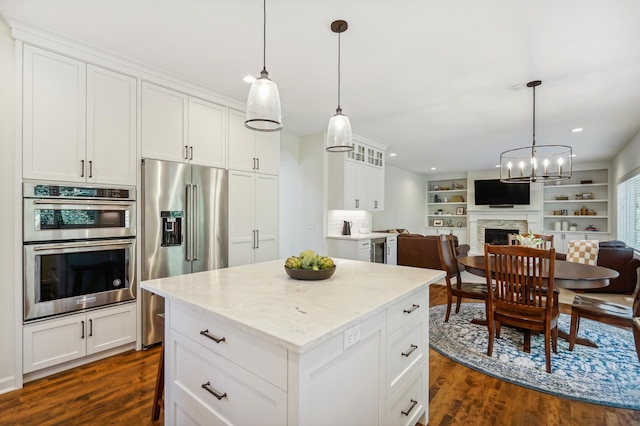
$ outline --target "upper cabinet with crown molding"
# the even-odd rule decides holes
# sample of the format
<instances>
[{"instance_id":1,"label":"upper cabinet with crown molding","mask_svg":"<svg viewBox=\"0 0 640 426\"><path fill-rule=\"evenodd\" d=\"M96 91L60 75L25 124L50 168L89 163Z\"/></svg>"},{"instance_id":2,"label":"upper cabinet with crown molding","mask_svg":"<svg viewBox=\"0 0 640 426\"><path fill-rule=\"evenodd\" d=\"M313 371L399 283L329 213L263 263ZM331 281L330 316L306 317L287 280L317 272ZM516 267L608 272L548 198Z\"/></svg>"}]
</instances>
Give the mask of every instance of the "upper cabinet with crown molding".
<instances>
[{"instance_id":1,"label":"upper cabinet with crown molding","mask_svg":"<svg viewBox=\"0 0 640 426\"><path fill-rule=\"evenodd\" d=\"M136 180L136 79L52 52L25 44L23 50L23 178L63 181L134 185Z\"/></svg>"},{"instance_id":2,"label":"upper cabinet with crown molding","mask_svg":"<svg viewBox=\"0 0 640 426\"><path fill-rule=\"evenodd\" d=\"M332 210L356 210L379 211L384 210L384 198L385 176L384 159L386 147L373 141L366 141L359 137L354 135L354 151L346 153L325 153L328 157L328 208Z\"/></svg>"},{"instance_id":3,"label":"upper cabinet with crown molding","mask_svg":"<svg viewBox=\"0 0 640 426\"><path fill-rule=\"evenodd\" d=\"M179 162L183 162L206 166L221 168L226 168L226 107L179 92L146 82L142 82L142 88L141 123L142 157Z\"/></svg>"}]
</instances>

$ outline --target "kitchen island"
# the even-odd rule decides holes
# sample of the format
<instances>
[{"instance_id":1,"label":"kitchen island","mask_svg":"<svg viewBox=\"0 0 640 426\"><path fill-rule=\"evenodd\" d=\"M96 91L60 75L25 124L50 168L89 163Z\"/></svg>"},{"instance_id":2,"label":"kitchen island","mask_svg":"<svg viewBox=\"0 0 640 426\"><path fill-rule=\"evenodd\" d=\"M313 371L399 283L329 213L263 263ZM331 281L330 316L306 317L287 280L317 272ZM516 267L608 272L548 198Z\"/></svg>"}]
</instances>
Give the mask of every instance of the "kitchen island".
<instances>
[{"instance_id":1,"label":"kitchen island","mask_svg":"<svg viewBox=\"0 0 640 426\"><path fill-rule=\"evenodd\" d=\"M337 270L330 279L319 281L299 281L288 278L281 260L141 282L141 287L164 297L166 302L165 361L165 424L170 425L194 424L355 425L413 425L428 412L428 285L444 277L443 271L335 259Z\"/></svg>"}]
</instances>

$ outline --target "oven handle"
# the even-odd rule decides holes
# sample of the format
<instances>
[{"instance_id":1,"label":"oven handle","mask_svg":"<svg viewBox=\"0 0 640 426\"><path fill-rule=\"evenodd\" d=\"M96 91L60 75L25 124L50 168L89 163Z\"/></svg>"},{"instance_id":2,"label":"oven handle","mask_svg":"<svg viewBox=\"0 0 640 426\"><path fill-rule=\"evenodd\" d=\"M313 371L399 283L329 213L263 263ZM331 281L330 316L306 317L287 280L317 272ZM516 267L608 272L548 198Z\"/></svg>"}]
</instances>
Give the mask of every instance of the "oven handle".
<instances>
[{"instance_id":1,"label":"oven handle","mask_svg":"<svg viewBox=\"0 0 640 426\"><path fill-rule=\"evenodd\" d=\"M50 250L55 250L71 248L82 248L98 246L116 246L121 245L123 246L131 244L131 240L110 240L108 241L93 241L89 243L83 243L79 244L73 243L68 243L56 245L46 244L48 245L34 245L33 248L34 251Z\"/></svg>"},{"instance_id":2,"label":"oven handle","mask_svg":"<svg viewBox=\"0 0 640 426\"><path fill-rule=\"evenodd\" d=\"M112 206L131 207L133 204L133 202L104 202L89 200L72 200L68 199L60 200L49 200L51 199L44 200L36 199L38 200L33 200L33 204L45 204L43 205L52 204L57 204L59 205L64 204L71 205L75 204L103 206Z\"/></svg>"}]
</instances>

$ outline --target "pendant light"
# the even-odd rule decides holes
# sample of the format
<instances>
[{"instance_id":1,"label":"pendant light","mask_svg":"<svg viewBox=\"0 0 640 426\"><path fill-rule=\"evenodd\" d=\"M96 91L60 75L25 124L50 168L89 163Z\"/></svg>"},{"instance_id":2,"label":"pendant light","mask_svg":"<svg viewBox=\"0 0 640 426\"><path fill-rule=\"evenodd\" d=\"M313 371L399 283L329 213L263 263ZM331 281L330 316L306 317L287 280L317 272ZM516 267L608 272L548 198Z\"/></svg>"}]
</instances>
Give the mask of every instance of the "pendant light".
<instances>
[{"instance_id":1,"label":"pendant light","mask_svg":"<svg viewBox=\"0 0 640 426\"><path fill-rule=\"evenodd\" d=\"M253 82L250 89L247 104L245 126L251 130L270 132L275 131L279 131L283 128L281 114L280 98L277 86L273 81L269 79L269 75L266 69L266 0L263 0L263 68L258 79Z\"/></svg>"},{"instance_id":2,"label":"pendant light","mask_svg":"<svg viewBox=\"0 0 640 426\"><path fill-rule=\"evenodd\" d=\"M535 88L543 83L539 80L528 82L527 87L533 88L533 141L531 146L513 149L500 154L500 180L505 183L558 181L570 179L572 172L572 148L565 145L536 145L535 136Z\"/></svg>"},{"instance_id":3,"label":"pendant light","mask_svg":"<svg viewBox=\"0 0 640 426\"><path fill-rule=\"evenodd\" d=\"M345 152L354 150L352 139L352 133L350 123L348 117L342 113L340 105L340 34L347 30L348 26L347 22L343 20L336 20L331 25L331 30L338 35L338 103L335 115L331 117L328 127L326 139L326 150L330 152Z\"/></svg>"}]
</instances>

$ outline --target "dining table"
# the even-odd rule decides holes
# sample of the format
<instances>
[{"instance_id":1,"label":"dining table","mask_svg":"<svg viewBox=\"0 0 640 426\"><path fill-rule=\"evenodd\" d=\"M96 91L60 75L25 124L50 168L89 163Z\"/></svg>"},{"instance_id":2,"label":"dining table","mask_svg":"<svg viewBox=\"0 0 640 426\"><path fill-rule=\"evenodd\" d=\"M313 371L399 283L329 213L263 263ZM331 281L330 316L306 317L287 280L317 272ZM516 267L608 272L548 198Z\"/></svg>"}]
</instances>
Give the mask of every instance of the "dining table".
<instances>
[{"instance_id":1,"label":"dining table","mask_svg":"<svg viewBox=\"0 0 640 426\"><path fill-rule=\"evenodd\" d=\"M579 290L598 289L607 287L611 279L615 279L619 276L618 272L612 269L600 266L578 263L555 259L554 286L558 288L563 288L573 290ZM486 277L486 263L484 255L472 255L458 258L458 262L464 266L466 271L474 275ZM576 337L576 343L587 346L598 347L595 343L587 339ZM542 261L542 277L548 277L548 261ZM569 333L559 329L558 336L569 341ZM489 261L494 262L493 257ZM475 322L481 324L481 320ZM484 323L486 326L486 319Z\"/></svg>"}]
</instances>

